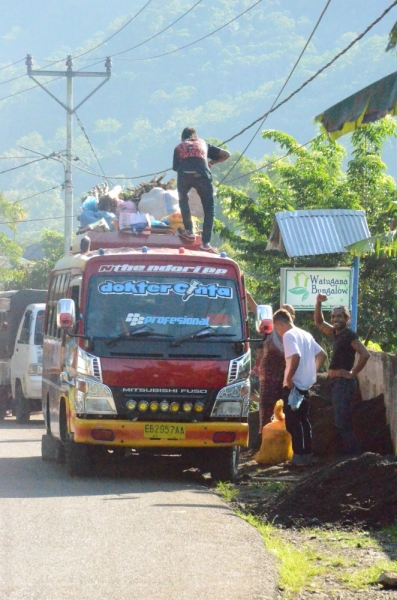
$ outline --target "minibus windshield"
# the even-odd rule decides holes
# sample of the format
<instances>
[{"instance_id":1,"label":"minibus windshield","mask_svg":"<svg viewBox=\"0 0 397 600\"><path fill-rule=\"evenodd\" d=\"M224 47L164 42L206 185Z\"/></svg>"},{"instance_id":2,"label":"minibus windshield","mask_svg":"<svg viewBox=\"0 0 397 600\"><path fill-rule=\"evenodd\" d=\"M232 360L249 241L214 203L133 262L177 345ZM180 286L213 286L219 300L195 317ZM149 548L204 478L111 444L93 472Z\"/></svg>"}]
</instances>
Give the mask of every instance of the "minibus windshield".
<instances>
[{"instance_id":1,"label":"minibus windshield","mask_svg":"<svg viewBox=\"0 0 397 600\"><path fill-rule=\"evenodd\" d=\"M217 279L201 277L197 278L177 275L172 277L157 274L136 276L122 274L102 275L93 275L90 280L87 301L84 313L85 335L91 337L122 338L142 326L148 326L153 333L163 337L179 338L193 333L201 328L210 327L216 331L218 337L224 335L232 339L241 339L243 335L242 317L237 286L233 279ZM130 336L139 343L141 336Z\"/></svg>"}]
</instances>

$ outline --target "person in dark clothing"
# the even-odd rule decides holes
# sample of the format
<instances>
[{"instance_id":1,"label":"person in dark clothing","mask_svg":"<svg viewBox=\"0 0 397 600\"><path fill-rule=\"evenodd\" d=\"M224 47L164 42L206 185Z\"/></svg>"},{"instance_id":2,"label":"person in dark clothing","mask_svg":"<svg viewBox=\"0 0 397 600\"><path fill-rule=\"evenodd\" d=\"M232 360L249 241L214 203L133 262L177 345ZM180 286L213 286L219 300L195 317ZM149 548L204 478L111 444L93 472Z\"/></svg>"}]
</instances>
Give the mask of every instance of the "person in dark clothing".
<instances>
[{"instance_id":1,"label":"person in dark clothing","mask_svg":"<svg viewBox=\"0 0 397 600\"><path fill-rule=\"evenodd\" d=\"M347 326L351 316L346 306L337 306L331 310L331 324L326 323L323 316L321 306L328 298L323 294L318 294L314 315L315 325L326 335L333 338L333 352L330 363L328 375L331 381L331 394L334 411L335 424L343 441L343 449L345 454L360 454L360 448L353 429L352 420L352 402L357 385L356 376L364 367L370 356L368 351L355 332ZM356 352L359 359L354 367Z\"/></svg>"},{"instance_id":2,"label":"person in dark clothing","mask_svg":"<svg viewBox=\"0 0 397 600\"><path fill-rule=\"evenodd\" d=\"M263 426L270 422L274 412L274 406L279 399L282 399L284 374L286 365L282 338L278 334L274 328L272 333L267 335L263 343L262 355L258 366L259 384L259 433L262 433ZM256 313L257 304L249 291L246 290L247 303L251 312L255 315ZM280 308L284 309L289 312L293 322L295 318L295 310L290 304L283 304Z\"/></svg>"},{"instance_id":3,"label":"person in dark clothing","mask_svg":"<svg viewBox=\"0 0 397 600\"><path fill-rule=\"evenodd\" d=\"M198 137L195 128L187 127L182 131L181 142L174 150L173 163L173 170L177 172L177 185L180 207L185 230L178 231L182 238L191 243L195 239L189 204L188 193L194 187L200 197L204 213L204 218L201 250L212 251L210 244L214 215L214 191L210 166L227 160L231 155L228 151L209 144Z\"/></svg>"}]
</instances>

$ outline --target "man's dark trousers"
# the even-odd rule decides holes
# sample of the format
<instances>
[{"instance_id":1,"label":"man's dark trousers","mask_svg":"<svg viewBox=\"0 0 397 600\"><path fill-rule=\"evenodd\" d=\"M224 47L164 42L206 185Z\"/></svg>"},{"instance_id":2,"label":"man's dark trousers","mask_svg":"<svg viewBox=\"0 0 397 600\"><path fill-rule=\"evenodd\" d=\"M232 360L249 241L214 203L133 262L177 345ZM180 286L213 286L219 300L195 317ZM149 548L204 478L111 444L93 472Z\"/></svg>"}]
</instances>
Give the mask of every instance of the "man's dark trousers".
<instances>
[{"instance_id":1,"label":"man's dark trousers","mask_svg":"<svg viewBox=\"0 0 397 600\"><path fill-rule=\"evenodd\" d=\"M202 238L202 243L207 244L210 242L212 231L215 210L214 203L214 191L212 182L207 176L196 173L191 173L179 172L177 186L179 198L179 202L185 230L192 231L193 227L188 197L188 193L191 188L195 188L200 197L204 212L204 218Z\"/></svg>"},{"instance_id":2,"label":"man's dark trousers","mask_svg":"<svg viewBox=\"0 0 397 600\"><path fill-rule=\"evenodd\" d=\"M290 391L286 386L283 390L284 410L287 430L291 435L293 452L298 455L307 454L312 454L312 431L310 421L308 420L308 416L310 405L305 396L297 410L293 410L288 404L288 398ZM297 388L299 392L306 396L310 392L306 391L302 391Z\"/></svg>"}]
</instances>

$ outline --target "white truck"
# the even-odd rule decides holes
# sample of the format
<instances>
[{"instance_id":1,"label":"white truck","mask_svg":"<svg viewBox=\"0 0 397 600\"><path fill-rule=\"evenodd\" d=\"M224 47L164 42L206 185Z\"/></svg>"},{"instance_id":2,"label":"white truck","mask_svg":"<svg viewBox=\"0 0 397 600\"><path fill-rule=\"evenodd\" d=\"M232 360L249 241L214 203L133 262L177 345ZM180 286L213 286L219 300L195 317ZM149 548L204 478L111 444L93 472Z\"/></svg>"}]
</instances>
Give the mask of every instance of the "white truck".
<instances>
[{"instance_id":1,"label":"white truck","mask_svg":"<svg viewBox=\"0 0 397 600\"><path fill-rule=\"evenodd\" d=\"M18 423L25 423L29 421L31 411L41 410L42 360L42 331L47 291L43 290L19 290L0 293L0 420L4 419L8 411L12 409Z\"/></svg>"}]
</instances>

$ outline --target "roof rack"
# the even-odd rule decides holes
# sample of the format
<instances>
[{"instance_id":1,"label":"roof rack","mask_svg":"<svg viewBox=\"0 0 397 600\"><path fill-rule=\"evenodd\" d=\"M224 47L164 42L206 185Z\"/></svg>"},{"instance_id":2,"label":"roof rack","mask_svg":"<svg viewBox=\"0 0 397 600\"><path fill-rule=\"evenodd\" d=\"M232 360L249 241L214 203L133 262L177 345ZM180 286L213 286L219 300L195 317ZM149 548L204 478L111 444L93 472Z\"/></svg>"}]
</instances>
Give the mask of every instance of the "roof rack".
<instances>
[{"instance_id":1,"label":"roof rack","mask_svg":"<svg viewBox=\"0 0 397 600\"><path fill-rule=\"evenodd\" d=\"M72 254L79 254L81 251L81 240L87 236L90 240L90 250L108 249L115 248L141 248L143 245L151 248L171 248L176 249L182 247L191 250L198 250L202 242L201 235L196 235L194 241L189 243L184 240L174 231L170 228L153 228L146 228L139 233L129 229L114 232L108 231L99 231L89 230L85 232L77 234L72 245Z\"/></svg>"}]
</instances>

